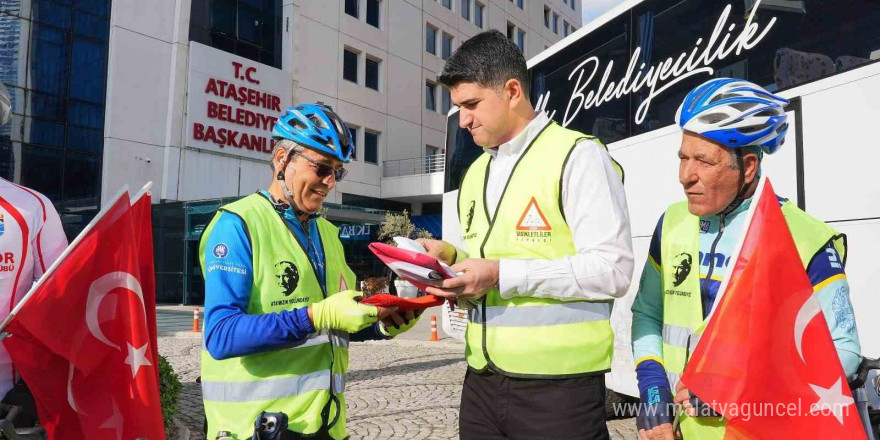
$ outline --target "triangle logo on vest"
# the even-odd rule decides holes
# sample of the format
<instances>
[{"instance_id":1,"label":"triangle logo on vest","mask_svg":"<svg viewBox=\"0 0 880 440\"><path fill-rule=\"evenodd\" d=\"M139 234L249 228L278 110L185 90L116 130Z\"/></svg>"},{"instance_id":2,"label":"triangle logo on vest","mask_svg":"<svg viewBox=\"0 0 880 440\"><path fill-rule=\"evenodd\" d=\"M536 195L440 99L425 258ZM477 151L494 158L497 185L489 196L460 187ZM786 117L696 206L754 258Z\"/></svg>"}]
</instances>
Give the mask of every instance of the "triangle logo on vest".
<instances>
[{"instance_id":1,"label":"triangle logo on vest","mask_svg":"<svg viewBox=\"0 0 880 440\"><path fill-rule=\"evenodd\" d=\"M516 226L516 230L539 231L548 231L552 229L537 204L536 199L532 197Z\"/></svg>"},{"instance_id":2,"label":"triangle logo on vest","mask_svg":"<svg viewBox=\"0 0 880 440\"><path fill-rule=\"evenodd\" d=\"M516 225L515 232L517 241L526 242L549 242L552 238L552 229L537 203L535 197L532 197L522 215Z\"/></svg>"}]
</instances>

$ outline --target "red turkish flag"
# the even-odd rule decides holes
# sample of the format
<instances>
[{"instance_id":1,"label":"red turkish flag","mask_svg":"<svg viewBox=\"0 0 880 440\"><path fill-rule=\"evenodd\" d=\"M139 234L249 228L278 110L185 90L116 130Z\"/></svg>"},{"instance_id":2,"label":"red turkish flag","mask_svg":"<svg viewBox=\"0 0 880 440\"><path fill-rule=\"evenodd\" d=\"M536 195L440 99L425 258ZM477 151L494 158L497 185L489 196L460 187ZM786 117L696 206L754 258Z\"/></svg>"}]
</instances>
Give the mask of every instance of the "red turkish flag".
<instances>
[{"instance_id":1,"label":"red turkish flag","mask_svg":"<svg viewBox=\"0 0 880 440\"><path fill-rule=\"evenodd\" d=\"M22 304L6 328L12 335L3 341L10 353L18 371L29 385L37 402L39 417L52 439L132 440L142 437L152 440L165 438L161 412L153 339L148 328L146 304L155 302L153 290L145 290L141 280L138 243L128 194L123 192L76 240L54 269L49 271Z\"/></svg>"},{"instance_id":2,"label":"red turkish flag","mask_svg":"<svg viewBox=\"0 0 880 440\"><path fill-rule=\"evenodd\" d=\"M725 439L830 438L862 439L866 437L825 319L803 266L771 185L768 179L755 194L752 219L747 225L741 249L731 270L727 287L684 371L682 381L691 391L728 419Z\"/></svg>"}]
</instances>

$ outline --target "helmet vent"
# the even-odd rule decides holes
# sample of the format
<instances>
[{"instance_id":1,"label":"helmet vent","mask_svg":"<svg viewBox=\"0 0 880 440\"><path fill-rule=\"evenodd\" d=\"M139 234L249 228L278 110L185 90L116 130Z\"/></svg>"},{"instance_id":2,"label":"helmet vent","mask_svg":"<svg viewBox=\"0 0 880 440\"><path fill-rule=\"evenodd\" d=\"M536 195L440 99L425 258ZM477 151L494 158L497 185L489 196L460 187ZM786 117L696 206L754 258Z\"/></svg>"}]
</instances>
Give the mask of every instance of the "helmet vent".
<instances>
[{"instance_id":1,"label":"helmet vent","mask_svg":"<svg viewBox=\"0 0 880 440\"><path fill-rule=\"evenodd\" d=\"M774 111L770 109L759 112L754 116L761 117L768 117L777 116L777 112Z\"/></svg>"},{"instance_id":2,"label":"helmet vent","mask_svg":"<svg viewBox=\"0 0 880 440\"><path fill-rule=\"evenodd\" d=\"M703 115L699 117L699 121L703 123L710 124L715 124L728 118L729 116L723 113L710 113L712 114Z\"/></svg>"},{"instance_id":3,"label":"helmet vent","mask_svg":"<svg viewBox=\"0 0 880 440\"><path fill-rule=\"evenodd\" d=\"M734 104L730 104L730 106L738 110L743 112L748 110L758 105L757 103L732 103Z\"/></svg>"},{"instance_id":4,"label":"helmet vent","mask_svg":"<svg viewBox=\"0 0 880 440\"><path fill-rule=\"evenodd\" d=\"M738 131L744 134L751 134L765 129L771 125L765 124L758 124L760 125L755 125L746 127L742 127L738 128Z\"/></svg>"}]
</instances>

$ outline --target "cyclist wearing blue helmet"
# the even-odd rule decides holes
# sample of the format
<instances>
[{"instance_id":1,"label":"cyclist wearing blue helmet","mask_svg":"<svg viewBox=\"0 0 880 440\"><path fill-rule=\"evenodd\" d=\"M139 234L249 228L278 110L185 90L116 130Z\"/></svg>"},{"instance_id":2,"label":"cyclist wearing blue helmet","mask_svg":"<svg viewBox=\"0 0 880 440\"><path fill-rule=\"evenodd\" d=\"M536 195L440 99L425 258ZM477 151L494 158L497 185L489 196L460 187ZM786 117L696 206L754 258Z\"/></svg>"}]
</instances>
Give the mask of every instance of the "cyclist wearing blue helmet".
<instances>
[{"instance_id":1,"label":"cyclist wearing blue helmet","mask_svg":"<svg viewBox=\"0 0 880 440\"><path fill-rule=\"evenodd\" d=\"M757 185L763 153L774 154L783 143L788 126L784 107L789 102L744 79L715 78L697 87L686 96L677 113L676 121L684 132L679 152L679 175L687 200L670 206L658 222L651 241L638 293L632 308L632 341L642 405L637 418L640 439L673 439L672 402L692 408L699 403L678 380L689 354L699 337L697 330L712 309L721 280L729 268L731 254L744 233L745 215ZM860 347L844 269L846 250L845 237L824 223L809 216L790 201L779 197L779 202L821 306L846 375L856 372L860 359ZM725 421L718 417L682 417L681 430L685 439L722 439L725 433ZM699 231L685 230L680 225L693 220L693 216L699 217Z\"/></svg>"},{"instance_id":2,"label":"cyclist wearing blue helmet","mask_svg":"<svg viewBox=\"0 0 880 440\"><path fill-rule=\"evenodd\" d=\"M355 273L347 266L337 228L318 214L327 195L346 174L343 164L350 162L354 145L348 126L326 104L300 104L287 110L278 120L271 134L276 144L271 158L272 178L270 188L221 207L202 235L199 252L205 281L205 340L201 359L203 395L209 438L224 430L237 440L250 438L262 413L284 413L288 419L285 439L307 436L311 439L346 439L344 377L348 366L348 340L385 339L411 328L416 321L411 313L403 317L393 310L359 304Z\"/></svg>"}]
</instances>

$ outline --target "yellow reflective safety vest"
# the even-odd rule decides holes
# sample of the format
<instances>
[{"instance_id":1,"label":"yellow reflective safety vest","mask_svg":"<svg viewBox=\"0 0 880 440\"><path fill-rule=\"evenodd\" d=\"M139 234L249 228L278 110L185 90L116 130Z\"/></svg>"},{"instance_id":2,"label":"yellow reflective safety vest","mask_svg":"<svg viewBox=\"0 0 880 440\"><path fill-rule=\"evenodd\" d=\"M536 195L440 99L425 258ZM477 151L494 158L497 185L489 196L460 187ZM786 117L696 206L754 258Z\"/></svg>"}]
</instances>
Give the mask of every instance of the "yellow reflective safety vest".
<instances>
[{"instance_id":1,"label":"yellow reflective safety vest","mask_svg":"<svg viewBox=\"0 0 880 440\"><path fill-rule=\"evenodd\" d=\"M202 389L210 439L220 430L231 432L236 440L249 439L253 434L254 422L261 411L282 412L288 415L290 430L305 434L313 434L328 427L330 436L336 440L347 437L345 402L343 395L344 377L348 367L348 333L334 331L322 332L311 335L294 347L216 361L203 347L201 358ZM267 198L259 194L254 194L219 209L242 218L252 247L253 279L247 313L252 315L272 313L309 306L335 293L355 286L355 276L346 263L337 228L324 218L317 219L319 233L325 256L326 293L322 289L307 253ZM218 212L203 234L199 252L203 274L207 274L218 268L205 267L205 245L220 213Z\"/></svg>"},{"instance_id":2,"label":"yellow reflective safety vest","mask_svg":"<svg viewBox=\"0 0 880 440\"><path fill-rule=\"evenodd\" d=\"M562 301L544 298L517 297L503 300L496 287L469 310L466 334L466 359L469 366L478 371L488 370L512 377L548 378L571 377L609 371L613 349L613 336L609 321L612 307L612 301ZM570 228L566 222L562 207L562 178L566 163L578 141L593 138L550 122L523 152L507 182L494 216L489 216L485 198L490 156L485 152L470 166L463 179L458 198L459 217L465 245L471 256L492 259L559 259L576 253ZM621 177L622 169L615 163Z\"/></svg>"},{"instance_id":3,"label":"yellow reflective safety vest","mask_svg":"<svg viewBox=\"0 0 880 440\"><path fill-rule=\"evenodd\" d=\"M682 270L670 263L683 254L694 256L699 255L699 218L689 212L686 200L671 205L664 214L661 239L661 274L663 290L663 321L662 336L663 362L673 393L685 366L689 355L696 347L700 336L709 322L703 318L699 270L691 270L687 274L675 273ZM845 237L823 222L813 218L787 200L781 208L787 224L792 234L798 252L805 269L815 254L832 242L844 262L846 257L846 246ZM682 415L681 429L685 439L723 439L725 432L725 420L717 417L689 417Z\"/></svg>"}]
</instances>

